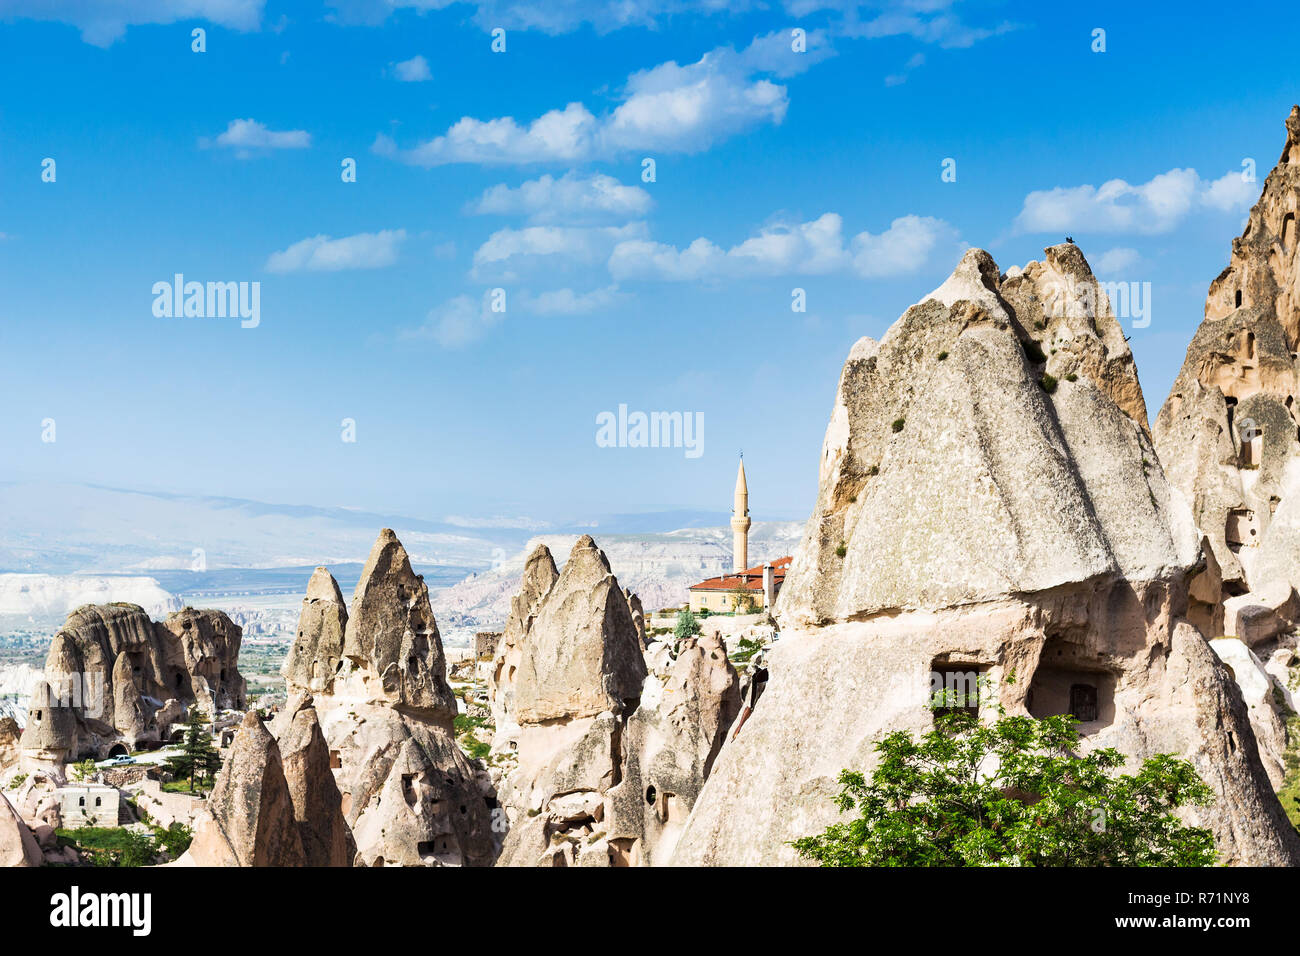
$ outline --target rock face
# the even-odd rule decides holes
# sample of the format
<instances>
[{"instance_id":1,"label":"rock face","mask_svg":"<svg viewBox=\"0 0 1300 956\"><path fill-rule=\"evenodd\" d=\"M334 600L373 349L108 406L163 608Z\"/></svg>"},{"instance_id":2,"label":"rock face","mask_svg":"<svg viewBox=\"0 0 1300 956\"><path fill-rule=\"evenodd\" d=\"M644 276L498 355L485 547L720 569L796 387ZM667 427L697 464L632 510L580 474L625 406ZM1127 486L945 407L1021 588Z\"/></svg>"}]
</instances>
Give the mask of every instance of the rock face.
<instances>
[{"instance_id":1,"label":"rock face","mask_svg":"<svg viewBox=\"0 0 1300 956\"><path fill-rule=\"evenodd\" d=\"M33 688L26 725L23 729L19 744L21 752L20 765L24 772L47 774L59 781L65 780L65 764L73 757L78 745L78 715L75 709L64 705L70 702L55 694L48 683L41 681Z\"/></svg>"},{"instance_id":2,"label":"rock face","mask_svg":"<svg viewBox=\"0 0 1300 956\"><path fill-rule=\"evenodd\" d=\"M1155 441L1170 481L1192 502L1195 522L1204 531L1217 558L1228 594L1237 595L1280 580L1300 588L1300 421L1295 404L1300 376L1300 261L1297 257L1297 216L1300 203L1300 107L1296 107L1286 121L1287 140L1278 164L1270 173L1241 236L1233 241L1230 264L1210 286L1204 318L1188 349L1186 359L1154 426Z\"/></svg>"},{"instance_id":3,"label":"rock face","mask_svg":"<svg viewBox=\"0 0 1300 956\"><path fill-rule=\"evenodd\" d=\"M348 615L340 589L327 568L317 567L309 582L301 611L297 637L281 670L291 691L297 690L315 693L332 691L334 678L341 665Z\"/></svg>"},{"instance_id":4,"label":"rock face","mask_svg":"<svg viewBox=\"0 0 1300 956\"><path fill-rule=\"evenodd\" d=\"M0 792L0 867L33 867L43 865L44 856L34 836L4 795Z\"/></svg>"},{"instance_id":5,"label":"rock face","mask_svg":"<svg viewBox=\"0 0 1300 956\"><path fill-rule=\"evenodd\" d=\"M548 550L540 549L531 555L522 590L515 600L493 686L493 712L506 711L512 721L509 734L498 733L495 748L519 761L497 789L511 826L498 864L558 866L652 865L666 862L740 703L736 676L720 640L704 638L685 642L662 677L649 673L643 654L643 633L636 617L640 602L620 588L604 555L589 536L578 541L558 576Z\"/></svg>"},{"instance_id":6,"label":"rock face","mask_svg":"<svg viewBox=\"0 0 1300 956\"><path fill-rule=\"evenodd\" d=\"M522 643L533 623L538 605L554 584L559 575L550 551L546 546L539 544L528 556L521 581L520 592L512 598L507 621L497 645L493 668L489 680L489 692L497 741L510 738L519 728L514 716L515 704L515 684L522 657Z\"/></svg>"},{"instance_id":7,"label":"rock face","mask_svg":"<svg viewBox=\"0 0 1300 956\"><path fill-rule=\"evenodd\" d=\"M515 688L516 720L522 724L539 724L550 720L591 717L605 711L633 710L646 674L640 639L629 605L603 554L588 534L580 537L547 599L543 601L524 643Z\"/></svg>"},{"instance_id":8,"label":"rock face","mask_svg":"<svg viewBox=\"0 0 1300 956\"><path fill-rule=\"evenodd\" d=\"M1300 259L1297 252L1297 216L1300 205L1300 109L1296 107L1286 121L1286 143L1239 238L1233 241L1229 265L1210 285L1203 318L1153 430L1156 446L1170 481L1192 505L1193 516L1221 570L1222 614L1208 635L1238 638L1265 659L1280 648L1295 649L1300 605L1300 417L1295 405L1300 379ZM1276 729L1285 712L1270 693L1264 701L1253 701L1251 681L1236 669L1267 764L1275 768L1281 763L1286 737Z\"/></svg>"},{"instance_id":9,"label":"rock face","mask_svg":"<svg viewBox=\"0 0 1300 956\"><path fill-rule=\"evenodd\" d=\"M18 765L21 749L20 742L22 731L15 720L11 717L2 717L0 721L0 773Z\"/></svg>"},{"instance_id":10,"label":"rock face","mask_svg":"<svg viewBox=\"0 0 1300 956\"><path fill-rule=\"evenodd\" d=\"M893 729L929 730L934 683L985 681L981 706L1000 704L1010 713L1077 714L1086 747L1114 746L1132 759L1170 752L1189 758L1218 795L1215 804L1193 816L1214 831L1223 862L1285 864L1300 861L1300 843L1272 794L1242 698L1203 637L1187 620L1191 582L1207 570L1185 500L1167 483L1147 432L1144 400L1122 331L1080 251L1069 244L1046 249L1046 259L1002 275L988 253L971 249L945 284L905 313L879 342L859 340L844 367L822 454L818 501L777 602L782 638L770 652L764 692L719 755L674 853L674 864L755 864L796 862L787 841L819 831L836 818L836 776L844 768L871 769L874 742Z\"/></svg>"},{"instance_id":11,"label":"rock face","mask_svg":"<svg viewBox=\"0 0 1300 956\"><path fill-rule=\"evenodd\" d=\"M155 624L141 607L129 604L88 605L73 612L51 643L43 673L54 698L73 711L73 732L61 725L56 736L69 759L104 756L116 745L128 750L159 741L167 731L167 719L193 702L209 713L245 707L245 683L236 666L243 632L222 611L184 609Z\"/></svg>"},{"instance_id":12,"label":"rock face","mask_svg":"<svg viewBox=\"0 0 1300 956\"><path fill-rule=\"evenodd\" d=\"M430 720L450 724L458 708L446 678L446 666L440 637L429 603L427 585L413 571L406 551L391 529L383 529L364 567L353 598L351 612L346 623L343 652L355 668L372 673L383 698L409 713L418 713Z\"/></svg>"},{"instance_id":13,"label":"rock face","mask_svg":"<svg viewBox=\"0 0 1300 956\"><path fill-rule=\"evenodd\" d=\"M346 867L352 865L356 850L352 835L342 812L342 798L331 769L330 753L310 698L300 700L297 710L284 712L288 725L277 739L285 778L303 851L305 866Z\"/></svg>"},{"instance_id":14,"label":"rock face","mask_svg":"<svg viewBox=\"0 0 1300 956\"><path fill-rule=\"evenodd\" d=\"M204 866L303 866L307 860L279 747L256 713L246 714L218 776L207 805L209 816L196 827L195 839L185 855L192 864Z\"/></svg>"},{"instance_id":15,"label":"rock face","mask_svg":"<svg viewBox=\"0 0 1300 956\"><path fill-rule=\"evenodd\" d=\"M304 752L304 760L331 768L352 862L363 866L452 865L491 865L498 849L491 816L496 804L485 770L472 764L456 744L451 726L458 706L447 681L445 657L423 579L413 573L407 554L392 530L382 530L360 577L349 613L328 570L318 568L310 582L297 634L284 671L295 694L285 712L300 714L280 734L282 747ZM333 831L303 836L307 851L338 852L339 834ZM292 729L306 707L319 717L323 748L305 739L306 728ZM304 693L318 685L309 702Z\"/></svg>"}]
</instances>

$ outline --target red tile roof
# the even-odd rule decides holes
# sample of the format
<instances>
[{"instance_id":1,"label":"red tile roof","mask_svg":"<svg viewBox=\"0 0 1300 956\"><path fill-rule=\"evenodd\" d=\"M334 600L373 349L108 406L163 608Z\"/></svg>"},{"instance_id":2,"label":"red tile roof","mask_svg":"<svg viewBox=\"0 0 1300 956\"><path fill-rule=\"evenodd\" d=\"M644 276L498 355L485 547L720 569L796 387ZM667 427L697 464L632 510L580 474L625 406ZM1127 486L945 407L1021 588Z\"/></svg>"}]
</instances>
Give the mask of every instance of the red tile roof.
<instances>
[{"instance_id":1,"label":"red tile roof","mask_svg":"<svg viewBox=\"0 0 1300 956\"><path fill-rule=\"evenodd\" d=\"M732 591L740 587L750 591L761 592L763 587L763 565L758 565L742 572L711 578L690 587L689 591ZM793 556L786 556L769 562L773 567L774 586L779 589Z\"/></svg>"}]
</instances>

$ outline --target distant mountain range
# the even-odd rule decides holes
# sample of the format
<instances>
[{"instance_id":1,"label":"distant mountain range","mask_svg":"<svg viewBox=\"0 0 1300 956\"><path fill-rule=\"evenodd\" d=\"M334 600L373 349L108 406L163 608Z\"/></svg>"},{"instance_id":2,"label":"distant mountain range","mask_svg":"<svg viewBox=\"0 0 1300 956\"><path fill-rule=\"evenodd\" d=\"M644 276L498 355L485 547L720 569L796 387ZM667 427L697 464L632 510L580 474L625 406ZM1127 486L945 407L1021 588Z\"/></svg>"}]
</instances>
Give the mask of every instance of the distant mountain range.
<instances>
[{"instance_id":1,"label":"distant mountain range","mask_svg":"<svg viewBox=\"0 0 1300 956\"><path fill-rule=\"evenodd\" d=\"M0 482L0 625L55 630L68 611L82 603L123 600L141 604L159 617L183 604L224 609L254 634L291 633L311 569L327 564L349 598L380 527L393 527L405 545L418 572L424 575L441 628L451 643L461 643L475 630L499 627L504 621L526 557L538 540L547 543L561 566L578 535L590 533L604 549L621 584L638 592L647 610L682 603L690 584L731 567L730 513L686 510L597 516L554 524L527 518L423 518L339 508L272 504L224 497L178 495L66 483ZM756 561L790 554L803 528L798 521L756 522L750 533L750 553Z\"/></svg>"},{"instance_id":2,"label":"distant mountain range","mask_svg":"<svg viewBox=\"0 0 1300 956\"><path fill-rule=\"evenodd\" d=\"M647 611L679 605L688 599L688 586L732 568L732 532L727 526L675 530L667 533L592 535L605 553L620 584L637 593ZM431 600L442 629L499 629L509 613L510 599L517 592L526 557L539 542L550 548L558 568L562 566L578 535L538 535L512 557L486 572L473 574L453 586L432 595ZM750 560L755 564L791 554L804 530L799 522L755 522L749 533Z\"/></svg>"}]
</instances>

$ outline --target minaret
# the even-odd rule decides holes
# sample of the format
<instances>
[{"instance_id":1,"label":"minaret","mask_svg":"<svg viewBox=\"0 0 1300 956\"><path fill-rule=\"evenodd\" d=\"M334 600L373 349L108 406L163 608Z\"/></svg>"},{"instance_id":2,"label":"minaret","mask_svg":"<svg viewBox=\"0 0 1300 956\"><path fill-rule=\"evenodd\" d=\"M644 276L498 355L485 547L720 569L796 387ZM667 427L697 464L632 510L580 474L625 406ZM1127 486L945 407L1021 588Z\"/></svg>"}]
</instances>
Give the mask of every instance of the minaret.
<instances>
[{"instance_id":1,"label":"minaret","mask_svg":"<svg viewBox=\"0 0 1300 956\"><path fill-rule=\"evenodd\" d=\"M733 515L730 523L733 531L733 571L739 573L747 568L748 556L747 534L751 524L748 505L748 493L742 453L734 492Z\"/></svg>"}]
</instances>

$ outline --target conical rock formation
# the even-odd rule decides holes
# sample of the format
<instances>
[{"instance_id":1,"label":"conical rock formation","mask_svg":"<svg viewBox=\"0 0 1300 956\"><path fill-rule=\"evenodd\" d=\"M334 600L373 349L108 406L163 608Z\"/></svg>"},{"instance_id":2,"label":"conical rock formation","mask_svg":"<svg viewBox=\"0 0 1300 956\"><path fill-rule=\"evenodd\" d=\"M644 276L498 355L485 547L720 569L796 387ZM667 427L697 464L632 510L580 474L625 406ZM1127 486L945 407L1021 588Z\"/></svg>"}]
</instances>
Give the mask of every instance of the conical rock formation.
<instances>
[{"instance_id":1,"label":"conical rock formation","mask_svg":"<svg viewBox=\"0 0 1300 956\"><path fill-rule=\"evenodd\" d=\"M797 861L788 841L818 832L839 817L834 801L840 770L872 768L875 742L891 730L929 730L934 680L984 681L982 706L1041 716L1073 712L1082 720L1083 747L1114 746L1134 761L1159 752L1188 758L1216 792L1215 804L1188 815L1213 829L1222 862L1284 864L1300 861L1300 843L1272 793L1242 699L1201 634L1187 621L1190 583L1207 569L1187 502L1166 481L1148 434L1142 393L1121 328L1077 247L1050 247L1044 260L1001 274L988 253L971 249L948 281L898 319L879 343L866 338L855 345L845 366L823 449L817 503L777 603L783 638L772 648L764 693L723 748L676 847L673 863L746 865Z\"/></svg>"}]
</instances>

